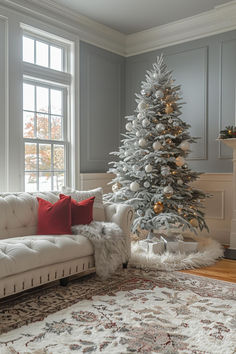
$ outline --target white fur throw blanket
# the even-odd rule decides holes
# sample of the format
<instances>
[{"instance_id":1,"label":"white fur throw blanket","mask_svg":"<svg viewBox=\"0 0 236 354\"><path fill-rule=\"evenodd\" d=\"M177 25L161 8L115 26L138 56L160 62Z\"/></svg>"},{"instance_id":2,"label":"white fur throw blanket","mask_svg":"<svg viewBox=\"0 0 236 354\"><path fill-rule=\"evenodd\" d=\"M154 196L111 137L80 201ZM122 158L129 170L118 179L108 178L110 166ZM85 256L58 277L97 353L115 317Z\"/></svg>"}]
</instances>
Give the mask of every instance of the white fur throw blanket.
<instances>
[{"instance_id":1,"label":"white fur throw blanket","mask_svg":"<svg viewBox=\"0 0 236 354\"><path fill-rule=\"evenodd\" d=\"M121 229L117 224L109 222L100 222L93 221L88 225L76 225L72 227L72 233L81 235L87 237L92 243L94 247L94 252L96 271L97 275L103 278L108 278L111 274L115 272L120 265L128 261L129 255L128 247L126 238Z\"/></svg>"}]
</instances>

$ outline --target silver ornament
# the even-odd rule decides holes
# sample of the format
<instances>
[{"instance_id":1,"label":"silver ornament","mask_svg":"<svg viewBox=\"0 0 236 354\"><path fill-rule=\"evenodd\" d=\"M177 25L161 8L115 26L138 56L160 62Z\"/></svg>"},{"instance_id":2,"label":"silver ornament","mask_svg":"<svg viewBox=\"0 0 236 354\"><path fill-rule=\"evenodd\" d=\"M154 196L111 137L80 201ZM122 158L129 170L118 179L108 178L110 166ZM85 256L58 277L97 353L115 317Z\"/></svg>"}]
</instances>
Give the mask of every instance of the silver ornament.
<instances>
[{"instance_id":1,"label":"silver ornament","mask_svg":"<svg viewBox=\"0 0 236 354\"><path fill-rule=\"evenodd\" d=\"M144 114L142 113L138 113L137 117L138 119L142 119L144 116Z\"/></svg>"},{"instance_id":2,"label":"silver ornament","mask_svg":"<svg viewBox=\"0 0 236 354\"><path fill-rule=\"evenodd\" d=\"M164 94L162 90L157 90L155 93L155 97L158 99L159 98L163 98Z\"/></svg>"},{"instance_id":3,"label":"silver ornament","mask_svg":"<svg viewBox=\"0 0 236 354\"><path fill-rule=\"evenodd\" d=\"M146 93L146 92L143 88L141 91L141 95L145 95Z\"/></svg>"},{"instance_id":4,"label":"silver ornament","mask_svg":"<svg viewBox=\"0 0 236 354\"><path fill-rule=\"evenodd\" d=\"M141 136L140 131L137 131L136 134L137 137L140 137Z\"/></svg>"},{"instance_id":5,"label":"silver ornament","mask_svg":"<svg viewBox=\"0 0 236 354\"><path fill-rule=\"evenodd\" d=\"M143 138L139 139L139 142L138 143L140 147L145 147L147 143L147 141Z\"/></svg>"},{"instance_id":6,"label":"silver ornament","mask_svg":"<svg viewBox=\"0 0 236 354\"><path fill-rule=\"evenodd\" d=\"M169 185L165 187L164 187L163 191L167 198L172 196L174 191L173 192L173 188Z\"/></svg>"},{"instance_id":7,"label":"silver ornament","mask_svg":"<svg viewBox=\"0 0 236 354\"><path fill-rule=\"evenodd\" d=\"M166 176L170 175L170 167L168 166L165 166L161 167L161 174L162 176Z\"/></svg>"},{"instance_id":8,"label":"silver ornament","mask_svg":"<svg viewBox=\"0 0 236 354\"><path fill-rule=\"evenodd\" d=\"M158 123L156 126L157 131L160 132L164 131L165 130L165 126L161 123Z\"/></svg>"},{"instance_id":9,"label":"silver ornament","mask_svg":"<svg viewBox=\"0 0 236 354\"><path fill-rule=\"evenodd\" d=\"M144 182L144 187L147 188L151 187L150 186L150 183L147 181Z\"/></svg>"},{"instance_id":10,"label":"silver ornament","mask_svg":"<svg viewBox=\"0 0 236 354\"><path fill-rule=\"evenodd\" d=\"M173 121L172 118L169 118L168 123L171 124L172 124Z\"/></svg>"},{"instance_id":11,"label":"silver ornament","mask_svg":"<svg viewBox=\"0 0 236 354\"><path fill-rule=\"evenodd\" d=\"M137 107L139 111L142 111L146 109L147 108L147 104L143 101L141 101L138 105L138 107Z\"/></svg>"},{"instance_id":12,"label":"silver ornament","mask_svg":"<svg viewBox=\"0 0 236 354\"><path fill-rule=\"evenodd\" d=\"M151 164L149 164L145 166L145 170L148 174L149 173L151 172L153 168Z\"/></svg>"},{"instance_id":13,"label":"silver ornament","mask_svg":"<svg viewBox=\"0 0 236 354\"><path fill-rule=\"evenodd\" d=\"M142 120L142 126L145 128L149 126L150 125L150 121L146 118Z\"/></svg>"},{"instance_id":14,"label":"silver ornament","mask_svg":"<svg viewBox=\"0 0 236 354\"><path fill-rule=\"evenodd\" d=\"M123 168L123 172L127 172L128 168L126 166L124 167Z\"/></svg>"},{"instance_id":15,"label":"silver ornament","mask_svg":"<svg viewBox=\"0 0 236 354\"><path fill-rule=\"evenodd\" d=\"M183 180L179 179L178 178L177 183L178 185L182 186L183 184Z\"/></svg>"},{"instance_id":16,"label":"silver ornament","mask_svg":"<svg viewBox=\"0 0 236 354\"><path fill-rule=\"evenodd\" d=\"M129 156L129 152L127 151L125 151L124 154L126 157Z\"/></svg>"},{"instance_id":17,"label":"silver ornament","mask_svg":"<svg viewBox=\"0 0 236 354\"><path fill-rule=\"evenodd\" d=\"M135 181L131 183L130 186L130 190L134 192L137 192L138 191L140 187L138 183Z\"/></svg>"},{"instance_id":18,"label":"silver ornament","mask_svg":"<svg viewBox=\"0 0 236 354\"><path fill-rule=\"evenodd\" d=\"M179 148L183 150L184 151L186 151L190 149L190 145L188 141L185 140L184 142L183 140L179 146Z\"/></svg>"},{"instance_id":19,"label":"silver ornament","mask_svg":"<svg viewBox=\"0 0 236 354\"><path fill-rule=\"evenodd\" d=\"M162 147L162 146L159 141L155 141L153 144L153 149L156 151L160 150Z\"/></svg>"},{"instance_id":20,"label":"silver ornament","mask_svg":"<svg viewBox=\"0 0 236 354\"><path fill-rule=\"evenodd\" d=\"M132 129L132 123L130 122L128 122L125 127L126 127L126 129L127 131L131 131Z\"/></svg>"}]
</instances>

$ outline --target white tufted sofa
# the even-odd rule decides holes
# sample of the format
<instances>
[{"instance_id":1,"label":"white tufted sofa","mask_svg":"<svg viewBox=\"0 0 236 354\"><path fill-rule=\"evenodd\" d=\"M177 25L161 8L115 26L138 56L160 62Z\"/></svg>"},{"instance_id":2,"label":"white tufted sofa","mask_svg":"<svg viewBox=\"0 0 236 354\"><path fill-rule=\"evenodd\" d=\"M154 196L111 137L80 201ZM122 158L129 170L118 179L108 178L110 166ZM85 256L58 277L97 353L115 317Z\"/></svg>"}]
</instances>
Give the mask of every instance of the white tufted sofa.
<instances>
[{"instance_id":1,"label":"white tufted sofa","mask_svg":"<svg viewBox=\"0 0 236 354\"><path fill-rule=\"evenodd\" d=\"M58 279L62 279L75 274L94 268L93 246L88 239L80 235L36 235L37 223L37 209L38 207L37 196L45 199L53 203L58 200L58 192L30 193L21 192L23 193L8 193L0 194L0 298L2 298ZM131 208L127 206L116 204L104 204L105 220L117 223L122 229L128 238L133 216L133 212Z\"/></svg>"}]
</instances>

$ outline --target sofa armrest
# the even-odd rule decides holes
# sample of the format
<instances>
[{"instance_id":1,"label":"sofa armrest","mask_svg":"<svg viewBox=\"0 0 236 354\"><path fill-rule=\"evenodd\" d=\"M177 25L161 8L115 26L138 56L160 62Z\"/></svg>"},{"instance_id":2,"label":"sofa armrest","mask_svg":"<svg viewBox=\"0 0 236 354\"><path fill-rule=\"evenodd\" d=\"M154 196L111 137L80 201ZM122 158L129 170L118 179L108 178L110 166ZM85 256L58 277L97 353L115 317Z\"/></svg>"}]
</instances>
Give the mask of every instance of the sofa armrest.
<instances>
[{"instance_id":1,"label":"sofa armrest","mask_svg":"<svg viewBox=\"0 0 236 354\"><path fill-rule=\"evenodd\" d=\"M104 205L106 221L111 222L113 222L119 225L125 234L125 235L129 236L130 234L131 227L133 220L134 216L134 212L133 208L127 205L121 204L109 203L105 203Z\"/></svg>"},{"instance_id":2,"label":"sofa armrest","mask_svg":"<svg viewBox=\"0 0 236 354\"><path fill-rule=\"evenodd\" d=\"M121 204L109 203L105 203L104 205L106 222L107 221L116 223L123 230L125 238L127 249L127 257L128 255L127 261L127 263L131 255L131 241L130 237L131 227L133 220L134 216L134 212L133 208L127 205Z\"/></svg>"}]
</instances>

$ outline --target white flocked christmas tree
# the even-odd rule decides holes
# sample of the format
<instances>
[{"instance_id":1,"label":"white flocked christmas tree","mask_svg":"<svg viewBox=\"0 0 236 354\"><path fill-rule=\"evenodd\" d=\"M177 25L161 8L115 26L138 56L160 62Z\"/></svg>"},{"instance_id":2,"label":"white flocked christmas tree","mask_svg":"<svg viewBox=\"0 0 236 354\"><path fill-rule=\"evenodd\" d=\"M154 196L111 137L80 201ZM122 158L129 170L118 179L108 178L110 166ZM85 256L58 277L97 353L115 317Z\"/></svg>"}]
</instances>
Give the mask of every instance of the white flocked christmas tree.
<instances>
[{"instance_id":1,"label":"white flocked christmas tree","mask_svg":"<svg viewBox=\"0 0 236 354\"><path fill-rule=\"evenodd\" d=\"M199 229L207 228L202 207L202 202L206 196L203 192L189 185L201 174L190 170L186 158L190 151L190 144L196 141L190 135L189 130L190 126L180 118L181 114L182 100L180 92L180 86L175 86L171 73L164 62L164 58L161 55L153 65L153 69L146 74L146 81L142 82L140 94L136 94L137 108L134 115L127 117L126 132L123 136L119 150L110 154L116 155L117 161L111 162L113 166L108 172L116 175L112 182L112 192L105 196L106 200L113 202L131 204L135 211L135 218L133 224L133 232L140 230L167 230L175 228L188 229L195 232Z\"/></svg>"}]
</instances>

